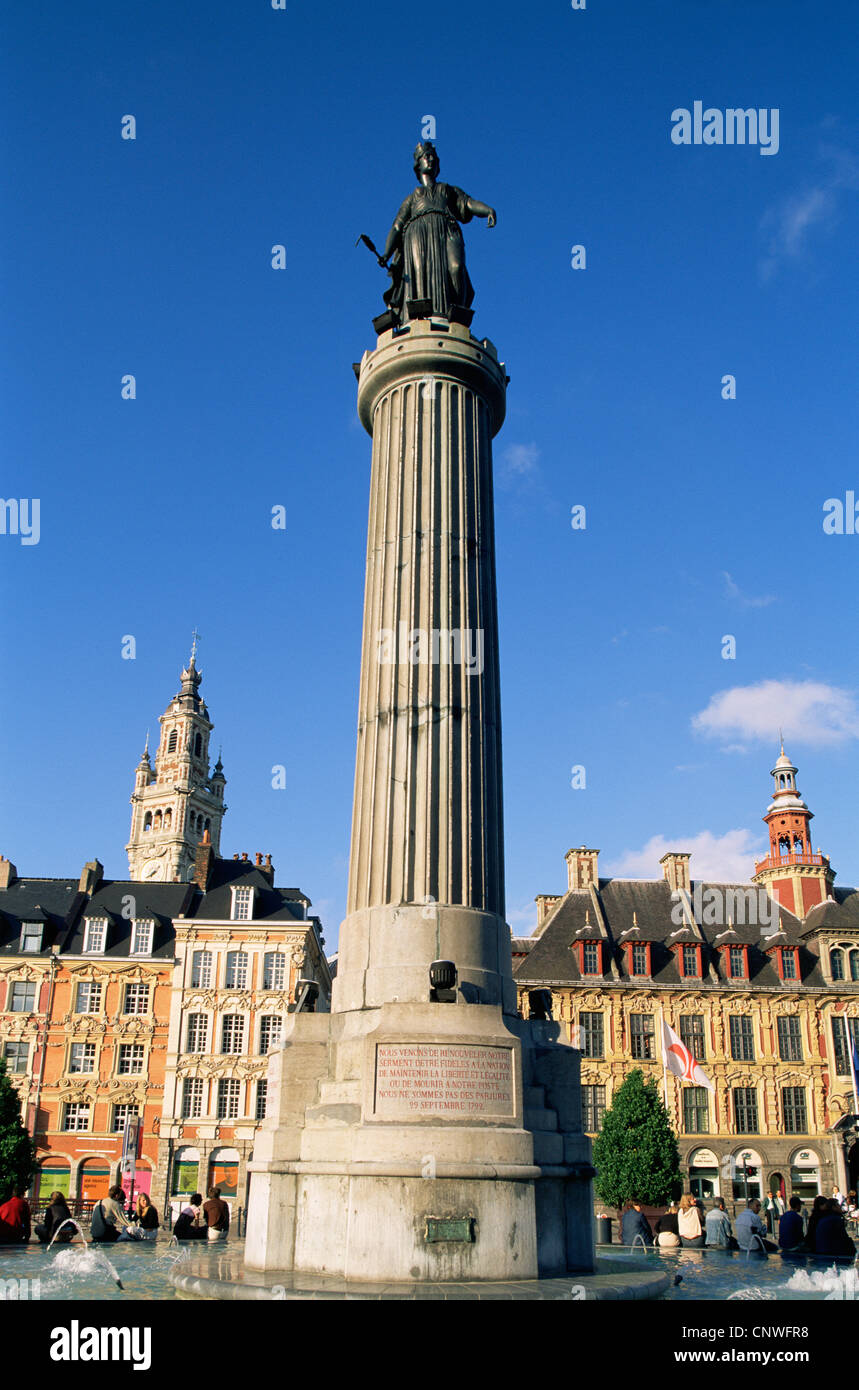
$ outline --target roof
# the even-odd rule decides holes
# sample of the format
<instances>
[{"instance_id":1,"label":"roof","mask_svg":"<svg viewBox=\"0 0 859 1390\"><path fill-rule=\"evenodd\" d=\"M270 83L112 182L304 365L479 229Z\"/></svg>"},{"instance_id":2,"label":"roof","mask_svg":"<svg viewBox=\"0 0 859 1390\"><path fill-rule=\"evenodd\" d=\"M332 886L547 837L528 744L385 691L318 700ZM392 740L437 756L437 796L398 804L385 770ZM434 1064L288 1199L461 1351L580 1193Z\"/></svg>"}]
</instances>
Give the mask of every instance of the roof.
<instances>
[{"instance_id":1,"label":"roof","mask_svg":"<svg viewBox=\"0 0 859 1390\"><path fill-rule=\"evenodd\" d=\"M525 953L522 939L514 939L514 977L522 983L544 985L609 983L628 987L689 986L689 979L681 975L676 946L697 942L703 946L703 973L695 988L749 987L791 988L780 978L771 947L787 945L798 948L801 985L826 988L817 953L809 948L808 933L819 917L839 929L859 931L859 893L852 889L839 889L835 901L813 911L804 923L786 910L777 908L779 920L758 920L759 888L756 884L695 883L687 902L694 921L684 928L687 913L666 880L600 879L598 889L568 891L529 940ZM581 976L573 943L599 937L605 941L603 977ZM630 942L650 942L652 975L645 977L629 977L624 946ZM748 946L749 982L728 978L721 948L734 944ZM587 913L591 930L584 930ZM726 922L729 914L733 916L733 927ZM769 937L781 925L782 933Z\"/></svg>"}]
</instances>

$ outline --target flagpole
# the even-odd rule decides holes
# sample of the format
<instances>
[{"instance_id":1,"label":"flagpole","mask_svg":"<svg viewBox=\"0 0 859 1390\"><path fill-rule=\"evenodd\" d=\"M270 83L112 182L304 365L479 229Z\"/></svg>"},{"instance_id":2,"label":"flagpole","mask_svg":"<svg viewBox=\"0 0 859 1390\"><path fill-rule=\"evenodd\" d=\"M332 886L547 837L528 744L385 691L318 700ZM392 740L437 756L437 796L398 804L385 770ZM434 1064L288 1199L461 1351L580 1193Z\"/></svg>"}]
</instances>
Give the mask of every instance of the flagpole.
<instances>
[{"instance_id":1,"label":"flagpole","mask_svg":"<svg viewBox=\"0 0 859 1390\"><path fill-rule=\"evenodd\" d=\"M664 1008L660 1005L660 1048L662 1061L663 1077L663 1099L666 1110L669 1110L667 1079L666 1050L665 1043Z\"/></svg>"}]
</instances>

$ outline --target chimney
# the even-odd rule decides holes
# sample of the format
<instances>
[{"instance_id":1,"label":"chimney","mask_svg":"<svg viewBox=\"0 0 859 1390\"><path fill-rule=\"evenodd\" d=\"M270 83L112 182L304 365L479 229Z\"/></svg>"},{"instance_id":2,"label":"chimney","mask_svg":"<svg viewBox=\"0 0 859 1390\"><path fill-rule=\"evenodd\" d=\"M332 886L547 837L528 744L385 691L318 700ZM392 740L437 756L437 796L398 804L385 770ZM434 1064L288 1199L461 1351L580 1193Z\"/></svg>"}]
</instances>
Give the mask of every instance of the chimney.
<instances>
[{"instance_id":1,"label":"chimney","mask_svg":"<svg viewBox=\"0 0 859 1390\"><path fill-rule=\"evenodd\" d=\"M598 887L598 857L599 851L582 846L576 849L570 849L565 856L568 870L568 891L586 889L593 885Z\"/></svg>"},{"instance_id":2,"label":"chimney","mask_svg":"<svg viewBox=\"0 0 859 1390\"><path fill-rule=\"evenodd\" d=\"M241 859L242 862L248 862L248 853L246 852L242 852Z\"/></svg>"},{"instance_id":3,"label":"chimney","mask_svg":"<svg viewBox=\"0 0 859 1390\"><path fill-rule=\"evenodd\" d=\"M691 891L691 882L689 866L690 853L668 852L659 861L662 866L664 877L667 881L672 892L684 890Z\"/></svg>"},{"instance_id":4,"label":"chimney","mask_svg":"<svg viewBox=\"0 0 859 1390\"><path fill-rule=\"evenodd\" d=\"M537 895L535 901L537 905L538 917L537 924L539 928L542 925L553 909L556 904L561 900L561 895Z\"/></svg>"},{"instance_id":5,"label":"chimney","mask_svg":"<svg viewBox=\"0 0 859 1390\"><path fill-rule=\"evenodd\" d=\"M264 860L261 854L257 856L260 871L266 878L272 887L274 883L274 870L270 853L266 854Z\"/></svg>"},{"instance_id":6,"label":"chimney","mask_svg":"<svg viewBox=\"0 0 859 1390\"><path fill-rule=\"evenodd\" d=\"M210 880L215 857L209 830L206 830L201 841L197 846L195 852L195 859L192 880L202 891L206 890Z\"/></svg>"},{"instance_id":7,"label":"chimney","mask_svg":"<svg viewBox=\"0 0 859 1390\"><path fill-rule=\"evenodd\" d=\"M79 880L79 892L92 896L102 880L103 874L103 865L95 859L85 864Z\"/></svg>"},{"instance_id":8,"label":"chimney","mask_svg":"<svg viewBox=\"0 0 859 1390\"><path fill-rule=\"evenodd\" d=\"M259 868L262 864L262 856L261 852L255 852L255 865Z\"/></svg>"},{"instance_id":9,"label":"chimney","mask_svg":"<svg viewBox=\"0 0 859 1390\"><path fill-rule=\"evenodd\" d=\"M15 865L4 856L0 856L0 889L8 888L17 879L17 871Z\"/></svg>"}]
</instances>

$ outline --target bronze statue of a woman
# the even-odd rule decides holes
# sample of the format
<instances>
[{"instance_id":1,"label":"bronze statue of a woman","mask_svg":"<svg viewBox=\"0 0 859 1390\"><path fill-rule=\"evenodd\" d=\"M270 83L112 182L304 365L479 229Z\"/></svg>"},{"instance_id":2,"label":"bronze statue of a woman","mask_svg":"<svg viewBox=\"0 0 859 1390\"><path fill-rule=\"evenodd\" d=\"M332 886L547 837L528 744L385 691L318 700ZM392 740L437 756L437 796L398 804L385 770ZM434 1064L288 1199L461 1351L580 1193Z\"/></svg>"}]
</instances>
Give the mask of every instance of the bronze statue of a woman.
<instances>
[{"instance_id":1,"label":"bronze statue of a woman","mask_svg":"<svg viewBox=\"0 0 859 1390\"><path fill-rule=\"evenodd\" d=\"M383 297L395 322L401 325L410 319L432 314L469 323L474 292L465 264L464 242L460 226L475 217L487 217L488 227L494 227L497 219L493 208L469 196L456 186L438 182L439 158L431 142L423 142L415 150L414 169L420 184L401 205L387 238L382 263L387 263L393 284Z\"/></svg>"}]
</instances>

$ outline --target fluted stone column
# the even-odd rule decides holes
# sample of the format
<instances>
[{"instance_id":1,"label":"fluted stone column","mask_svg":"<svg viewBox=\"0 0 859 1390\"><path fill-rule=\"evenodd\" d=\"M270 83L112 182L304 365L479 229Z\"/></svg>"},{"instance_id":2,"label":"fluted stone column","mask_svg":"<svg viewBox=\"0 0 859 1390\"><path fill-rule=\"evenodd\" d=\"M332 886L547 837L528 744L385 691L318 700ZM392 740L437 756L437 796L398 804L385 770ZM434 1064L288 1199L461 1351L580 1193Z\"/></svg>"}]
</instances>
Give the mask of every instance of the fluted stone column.
<instances>
[{"instance_id":1,"label":"fluted stone column","mask_svg":"<svg viewBox=\"0 0 859 1390\"><path fill-rule=\"evenodd\" d=\"M360 366L359 416L373 439L361 677L347 918L341 928L334 1010L366 1007L392 1000L427 1000L427 965L435 958L452 958L476 1002L498 1003L515 1012L504 898L501 732L491 441L504 419L506 376L491 343L475 341L466 328L452 323L442 331L427 320L412 322L407 334L384 333Z\"/></svg>"}]
</instances>

